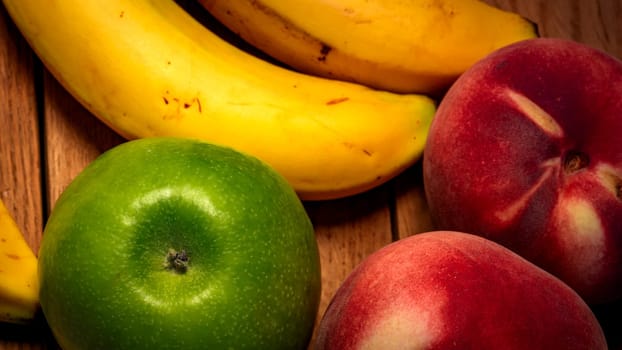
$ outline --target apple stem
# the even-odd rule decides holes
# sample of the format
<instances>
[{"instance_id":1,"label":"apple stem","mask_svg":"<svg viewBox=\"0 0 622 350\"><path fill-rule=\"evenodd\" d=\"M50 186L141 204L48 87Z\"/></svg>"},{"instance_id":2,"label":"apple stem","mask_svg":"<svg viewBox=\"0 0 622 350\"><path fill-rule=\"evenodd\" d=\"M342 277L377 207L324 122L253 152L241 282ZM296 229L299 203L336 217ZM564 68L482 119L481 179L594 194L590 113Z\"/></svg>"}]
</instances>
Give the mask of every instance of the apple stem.
<instances>
[{"instance_id":1,"label":"apple stem","mask_svg":"<svg viewBox=\"0 0 622 350\"><path fill-rule=\"evenodd\" d=\"M167 270L171 270L177 273L181 274L186 272L188 268L189 261L189 257L186 251L183 248L181 251L177 251L169 247L169 249L166 256L166 260L164 265Z\"/></svg>"}]
</instances>

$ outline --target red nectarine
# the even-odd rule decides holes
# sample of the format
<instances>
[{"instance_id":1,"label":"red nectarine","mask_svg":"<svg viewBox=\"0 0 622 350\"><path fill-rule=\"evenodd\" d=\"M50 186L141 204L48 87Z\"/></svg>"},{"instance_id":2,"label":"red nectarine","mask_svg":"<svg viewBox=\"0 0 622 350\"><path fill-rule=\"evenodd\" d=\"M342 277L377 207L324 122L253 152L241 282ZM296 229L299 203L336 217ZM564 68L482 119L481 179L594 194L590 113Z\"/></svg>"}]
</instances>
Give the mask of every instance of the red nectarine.
<instances>
[{"instance_id":1,"label":"red nectarine","mask_svg":"<svg viewBox=\"0 0 622 350\"><path fill-rule=\"evenodd\" d=\"M423 161L424 185L432 219L436 229L456 230L481 235L502 244L562 279L592 304L610 301L622 296L622 62L607 53L576 42L562 39L539 38L519 42L496 51L475 64L457 80L440 103L429 133Z\"/></svg>"},{"instance_id":2,"label":"red nectarine","mask_svg":"<svg viewBox=\"0 0 622 350\"><path fill-rule=\"evenodd\" d=\"M597 319L582 298L566 284L503 246L478 236L459 232L429 232L412 236L387 245L369 256L353 270L334 295L319 325L316 350L383 349L466 349L541 350L560 349L594 350L607 348L604 336Z\"/></svg>"}]
</instances>

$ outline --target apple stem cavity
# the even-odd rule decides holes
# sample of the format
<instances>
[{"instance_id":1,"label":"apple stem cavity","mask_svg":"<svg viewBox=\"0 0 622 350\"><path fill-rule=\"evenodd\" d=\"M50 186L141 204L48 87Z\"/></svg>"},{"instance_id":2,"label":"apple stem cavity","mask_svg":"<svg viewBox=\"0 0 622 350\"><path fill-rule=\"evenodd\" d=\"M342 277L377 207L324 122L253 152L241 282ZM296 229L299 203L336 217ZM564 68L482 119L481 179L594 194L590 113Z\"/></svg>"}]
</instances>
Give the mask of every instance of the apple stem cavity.
<instances>
[{"instance_id":1,"label":"apple stem cavity","mask_svg":"<svg viewBox=\"0 0 622 350\"><path fill-rule=\"evenodd\" d=\"M188 268L189 262L189 256L185 250L176 251L175 249L169 248L169 249L166 255L166 259L164 265L165 269L177 273L182 274L186 272Z\"/></svg>"},{"instance_id":2,"label":"apple stem cavity","mask_svg":"<svg viewBox=\"0 0 622 350\"><path fill-rule=\"evenodd\" d=\"M582 152L578 151L570 151L566 153L564 158L563 165L564 171L568 174L573 173L587 167L590 161L588 155Z\"/></svg>"}]
</instances>

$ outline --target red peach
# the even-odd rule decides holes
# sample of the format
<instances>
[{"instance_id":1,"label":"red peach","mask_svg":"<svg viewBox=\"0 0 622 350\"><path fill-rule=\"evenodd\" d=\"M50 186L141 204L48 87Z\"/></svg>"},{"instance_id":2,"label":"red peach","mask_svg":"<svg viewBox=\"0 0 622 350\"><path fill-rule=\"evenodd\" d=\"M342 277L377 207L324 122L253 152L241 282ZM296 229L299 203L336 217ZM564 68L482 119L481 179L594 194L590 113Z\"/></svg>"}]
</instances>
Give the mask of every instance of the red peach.
<instances>
[{"instance_id":1,"label":"red peach","mask_svg":"<svg viewBox=\"0 0 622 350\"><path fill-rule=\"evenodd\" d=\"M423 161L425 191L435 229L462 231L480 235L504 245L560 278L576 290L591 304L604 303L622 297L622 62L607 53L576 42L562 39L539 38L519 42L496 51L475 64L457 80L440 103L429 133Z\"/></svg>"},{"instance_id":2,"label":"red peach","mask_svg":"<svg viewBox=\"0 0 622 350\"><path fill-rule=\"evenodd\" d=\"M563 282L503 246L478 236L459 232L438 231L419 234L391 243L372 254L356 267L339 288L330 303L319 325L316 350L388 349L498 349L511 350L566 349L606 349L607 345L600 325L589 307L579 295Z\"/></svg>"}]
</instances>

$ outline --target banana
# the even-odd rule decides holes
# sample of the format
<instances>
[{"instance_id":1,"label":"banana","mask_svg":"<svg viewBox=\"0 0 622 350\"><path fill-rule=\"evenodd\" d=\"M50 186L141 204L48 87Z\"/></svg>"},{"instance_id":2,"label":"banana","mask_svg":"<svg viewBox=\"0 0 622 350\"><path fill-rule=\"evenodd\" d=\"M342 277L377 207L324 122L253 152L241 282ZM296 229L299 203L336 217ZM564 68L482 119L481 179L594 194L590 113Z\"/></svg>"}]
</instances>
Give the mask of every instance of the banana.
<instances>
[{"instance_id":1,"label":"banana","mask_svg":"<svg viewBox=\"0 0 622 350\"><path fill-rule=\"evenodd\" d=\"M265 161L285 177L303 200L320 200L340 198L366 191L387 181L418 160L422 154L430 123L436 110L436 102L427 96L414 94L404 95L378 91L359 85L302 74L271 64L244 51L222 39L172 0L67 0L61 1L3 0L8 13L43 63L62 85L93 114L125 138L172 136L195 138L235 148Z\"/></svg>"},{"instance_id":2,"label":"banana","mask_svg":"<svg viewBox=\"0 0 622 350\"><path fill-rule=\"evenodd\" d=\"M3 202L0 199L0 322L19 323L28 323L34 320L39 307L39 286L37 272L37 259Z\"/></svg>"},{"instance_id":3,"label":"banana","mask_svg":"<svg viewBox=\"0 0 622 350\"><path fill-rule=\"evenodd\" d=\"M472 64L494 50L513 42L538 36L535 24L515 13L504 11L477 0L239 0L198 0L214 17L254 46L280 61L302 72L319 76L355 82L379 89L401 93L418 93L438 95Z\"/></svg>"}]
</instances>

